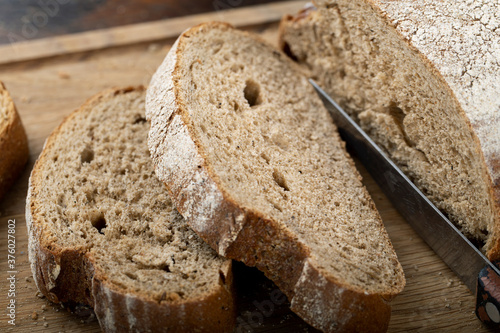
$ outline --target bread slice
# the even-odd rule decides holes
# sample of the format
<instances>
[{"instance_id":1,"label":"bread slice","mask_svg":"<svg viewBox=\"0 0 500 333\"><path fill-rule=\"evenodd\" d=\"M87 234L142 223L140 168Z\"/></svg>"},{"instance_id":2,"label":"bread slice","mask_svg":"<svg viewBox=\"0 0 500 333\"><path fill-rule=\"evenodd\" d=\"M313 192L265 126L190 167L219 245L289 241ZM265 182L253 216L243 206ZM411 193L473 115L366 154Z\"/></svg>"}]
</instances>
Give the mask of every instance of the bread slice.
<instances>
[{"instance_id":1,"label":"bread slice","mask_svg":"<svg viewBox=\"0 0 500 333\"><path fill-rule=\"evenodd\" d=\"M333 1L317 0L318 10L309 9L294 17L288 16L281 21L281 46L295 59L310 71L310 75L353 116L428 197L469 237L484 244L484 250L492 260L500 259L500 93L499 49L500 35L495 30L498 24L498 1L484 1L479 8L475 2L437 1L422 0L412 1L365 0Z\"/></svg>"},{"instance_id":2,"label":"bread slice","mask_svg":"<svg viewBox=\"0 0 500 333\"><path fill-rule=\"evenodd\" d=\"M0 159L0 200L3 198L7 191L22 172L29 156L28 140L23 126L13 101L4 84L0 80L0 150L1 154Z\"/></svg>"},{"instance_id":3,"label":"bread slice","mask_svg":"<svg viewBox=\"0 0 500 333\"><path fill-rule=\"evenodd\" d=\"M146 113L151 122L149 146L158 177L165 182L174 202L191 227L220 254L259 268L288 296L292 309L310 324L324 331L382 331L387 328L390 312L388 301L401 291L405 285L404 275L378 213L340 139L333 123L318 97L298 67L283 54L253 35L234 29L225 23L207 23L192 28L180 36L153 77L146 99Z\"/></svg>"},{"instance_id":4,"label":"bread slice","mask_svg":"<svg viewBox=\"0 0 500 333\"><path fill-rule=\"evenodd\" d=\"M144 116L144 87L108 90L94 97L66 119L50 136L31 174L26 213L29 236L29 257L34 278L38 288L50 301L58 303L82 303L93 307L102 329L107 332L231 332L235 322L231 261L220 257L189 228L174 207L163 184L155 177L146 142L149 125Z\"/></svg>"}]
</instances>

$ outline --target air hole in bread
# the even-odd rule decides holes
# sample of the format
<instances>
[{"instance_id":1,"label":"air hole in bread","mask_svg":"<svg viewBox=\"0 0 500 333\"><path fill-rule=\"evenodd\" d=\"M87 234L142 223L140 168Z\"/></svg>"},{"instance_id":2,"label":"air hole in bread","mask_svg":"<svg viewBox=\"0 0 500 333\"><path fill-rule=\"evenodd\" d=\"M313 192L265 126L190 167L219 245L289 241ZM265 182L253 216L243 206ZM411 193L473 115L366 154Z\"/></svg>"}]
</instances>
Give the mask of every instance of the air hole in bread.
<instances>
[{"instance_id":1,"label":"air hole in bread","mask_svg":"<svg viewBox=\"0 0 500 333\"><path fill-rule=\"evenodd\" d=\"M136 116L138 117L134 120L133 124L141 124L146 123L147 120L145 120L147 119L141 116Z\"/></svg>"},{"instance_id":2,"label":"air hole in bread","mask_svg":"<svg viewBox=\"0 0 500 333\"><path fill-rule=\"evenodd\" d=\"M220 281L221 279L222 284L225 284L226 282L226 278L223 272L219 271Z\"/></svg>"},{"instance_id":3,"label":"air hole in bread","mask_svg":"<svg viewBox=\"0 0 500 333\"><path fill-rule=\"evenodd\" d=\"M64 194L60 194L59 196L58 194L57 204L62 207L65 208L64 199Z\"/></svg>"},{"instance_id":4,"label":"air hole in bread","mask_svg":"<svg viewBox=\"0 0 500 333\"><path fill-rule=\"evenodd\" d=\"M338 70L338 74L341 79L344 79L346 77L346 73L344 69L343 68Z\"/></svg>"},{"instance_id":5,"label":"air hole in bread","mask_svg":"<svg viewBox=\"0 0 500 333\"><path fill-rule=\"evenodd\" d=\"M292 52L290 47L289 44L285 42L283 45L283 50L285 54L289 56L289 57L295 61L298 61L298 59L296 55Z\"/></svg>"},{"instance_id":6,"label":"air hole in bread","mask_svg":"<svg viewBox=\"0 0 500 333\"><path fill-rule=\"evenodd\" d=\"M213 49L213 53L214 55L218 53L222 48L224 44L224 42L220 40L214 43Z\"/></svg>"},{"instance_id":7,"label":"air hole in bread","mask_svg":"<svg viewBox=\"0 0 500 333\"><path fill-rule=\"evenodd\" d=\"M82 152L80 156L81 156L81 163L90 163L94 158L94 152L90 147L86 147Z\"/></svg>"},{"instance_id":8,"label":"air hole in bread","mask_svg":"<svg viewBox=\"0 0 500 333\"><path fill-rule=\"evenodd\" d=\"M269 202L273 208L279 211L279 212L283 212L283 208L281 206L274 202L270 200L269 201Z\"/></svg>"},{"instance_id":9,"label":"air hole in bread","mask_svg":"<svg viewBox=\"0 0 500 333\"><path fill-rule=\"evenodd\" d=\"M404 124L404 120L406 115L402 109L395 104L397 103L392 102L389 106L387 110L387 111L401 131L402 135L403 133L403 138L406 144L410 147L415 147L416 144L410 138L407 134L405 128Z\"/></svg>"},{"instance_id":10,"label":"air hole in bread","mask_svg":"<svg viewBox=\"0 0 500 333\"><path fill-rule=\"evenodd\" d=\"M260 86L258 83L251 79L250 79L246 81L244 91L244 96L251 108L252 107L256 106L262 103L262 99L260 93Z\"/></svg>"},{"instance_id":11,"label":"air hole in bread","mask_svg":"<svg viewBox=\"0 0 500 333\"><path fill-rule=\"evenodd\" d=\"M265 160L268 165L270 161L270 157L264 152L262 152L260 156Z\"/></svg>"},{"instance_id":12,"label":"air hole in bread","mask_svg":"<svg viewBox=\"0 0 500 333\"><path fill-rule=\"evenodd\" d=\"M288 186L285 178L282 173L277 170L275 170L272 175L274 180L278 186L279 186L285 190L285 191L289 191L289 187Z\"/></svg>"},{"instance_id":13,"label":"air hole in bread","mask_svg":"<svg viewBox=\"0 0 500 333\"><path fill-rule=\"evenodd\" d=\"M233 64L231 67L231 71L236 72L237 72L244 69L244 66L241 64Z\"/></svg>"},{"instance_id":14,"label":"air hole in bread","mask_svg":"<svg viewBox=\"0 0 500 333\"><path fill-rule=\"evenodd\" d=\"M97 229L99 233L103 234L105 233L101 230L105 228L106 228L107 224L106 225L106 220L103 213L99 213L92 217L91 222L93 227Z\"/></svg>"},{"instance_id":15,"label":"air hole in bread","mask_svg":"<svg viewBox=\"0 0 500 333\"><path fill-rule=\"evenodd\" d=\"M405 115L404 111L393 102L393 103L390 104L388 108L388 112L393 118L396 123L401 127L403 127L403 122L406 115Z\"/></svg>"},{"instance_id":16,"label":"air hole in bread","mask_svg":"<svg viewBox=\"0 0 500 333\"><path fill-rule=\"evenodd\" d=\"M417 143L413 140L411 138L408 134L404 124L404 120L406 116L405 112L393 101L389 106L387 111L391 116L396 124L399 128L403 136L403 139L407 146L412 148L419 152L419 156L424 162L430 163L427 157L423 151L417 148Z\"/></svg>"}]
</instances>

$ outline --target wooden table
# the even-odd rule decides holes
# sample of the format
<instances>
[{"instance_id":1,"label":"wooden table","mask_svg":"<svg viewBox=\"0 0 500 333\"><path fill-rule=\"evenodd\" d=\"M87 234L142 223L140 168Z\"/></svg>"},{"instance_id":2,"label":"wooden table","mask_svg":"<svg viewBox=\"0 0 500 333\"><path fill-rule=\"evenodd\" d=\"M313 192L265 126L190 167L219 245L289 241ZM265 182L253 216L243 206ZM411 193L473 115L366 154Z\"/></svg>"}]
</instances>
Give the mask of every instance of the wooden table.
<instances>
[{"instance_id":1,"label":"wooden table","mask_svg":"<svg viewBox=\"0 0 500 333\"><path fill-rule=\"evenodd\" d=\"M31 40L98 29L104 29L119 26L170 18L192 15L209 12L273 2L273 0L142 0L27 0L20 1L12 0L10 1L0 1L0 44L7 44L14 41Z\"/></svg>"},{"instance_id":2,"label":"wooden table","mask_svg":"<svg viewBox=\"0 0 500 333\"><path fill-rule=\"evenodd\" d=\"M26 42L13 49L11 45L0 46L0 78L11 92L27 131L31 153L29 162L24 173L0 206L0 331L94 332L99 332L99 326L91 311L79 308L72 312L39 297L29 269L24 209L29 173L48 135L66 116L76 109L88 98L102 90L114 86L148 84L150 77L161 62L178 34L186 28L199 22L211 20L224 20L257 33L275 44L277 35L277 23L282 14L296 12L304 3L293 1L236 9L226 12L217 12L74 35ZM407 287L392 303L393 308L389 332L489 332L474 316L474 297L460 281L414 232L394 209L364 169L360 166L364 181L378 208L406 273ZM238 289L242 296L239 300L238 332L301 332L314 331L290 311L286 305L264 312L257 305L269 299L276 287L256 270L237 265L236 276L240 281ZM15 279L16 327L9 325L6 310L9 290L7 260L7 247L8 221L15 221L16 248Z\"/></svg>"}]
</instances>

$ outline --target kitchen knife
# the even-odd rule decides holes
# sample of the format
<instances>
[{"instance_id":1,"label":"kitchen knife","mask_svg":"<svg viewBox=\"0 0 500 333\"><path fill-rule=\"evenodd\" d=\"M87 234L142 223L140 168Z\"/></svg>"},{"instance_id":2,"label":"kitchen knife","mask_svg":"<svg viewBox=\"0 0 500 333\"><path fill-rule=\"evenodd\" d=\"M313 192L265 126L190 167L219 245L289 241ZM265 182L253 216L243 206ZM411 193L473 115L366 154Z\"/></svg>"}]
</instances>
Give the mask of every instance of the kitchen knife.
<instances>
[{"instance_id":1,"label":"kitchen knife","mask_svg":"<svg viewBox=\"0 0 500 333\"><path fill-rule=\"evenodd\" d=\"M486 323L498 326L500 322L500 269L492 263L451 223L405 175L370 137L353 121L343 109L312 80L309 80L317 92L336 124L342 138L346 143L348 147L362 163L395 207L405 219L436 253L455 273L471 291L476 293L476 314L480 320Z\"/></svg>"}]
</instances>

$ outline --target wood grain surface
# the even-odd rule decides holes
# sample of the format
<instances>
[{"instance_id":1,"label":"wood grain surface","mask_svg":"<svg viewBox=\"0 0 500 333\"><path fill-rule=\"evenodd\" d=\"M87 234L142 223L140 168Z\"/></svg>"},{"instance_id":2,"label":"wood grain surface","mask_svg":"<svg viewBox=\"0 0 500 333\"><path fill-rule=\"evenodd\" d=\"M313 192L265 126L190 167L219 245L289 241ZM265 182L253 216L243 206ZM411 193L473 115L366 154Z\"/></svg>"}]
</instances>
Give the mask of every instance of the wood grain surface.
<instances>
[{"instance_id":1,"label":"wood grain surface","mask_svg":"<svg viewBox=\"0 0 500 333\"><path fill-rule=\"evenodd\" d=\"M0 66L0 80L4 81L18 108L29 138L30 160L22 176L0 205L0 315L0 332L99 332L99 326L92 312L84 308L67 309L39 297L31 275L27 254L27 239L24 212L28 178L34 162L41 151L46 138L63 119L93 95L106 88L140 84L147 85L151 76L163 59L175 39L167 37L151 42L144 40L134 44L111 47L85 52L70 51L70 55L60 52L50 58L4 64ZM380 212L406 274L407 285L403 293L393 300L389 332L489 332L474 316L474 297L458 279L412 230L395 210L364 169L360 166L364 181ZM271 295L277 288L253 268L236 265L236 277L238 281L239 301L238 332L313 332L314 330L292 313L286 304L270 304ZM246 28L260 34L276 45L278 16L268 24L256 18L254 22L245 21ZM9 221L15 221L15 235L16 239L15 268L7 267ZM14 299L16 306L15 326L10 326L7 306L10 299ZM15 277L15 297L8 296L11 285L8 279L11 275ZM250 16L255 14L251 8L239 9L238 16Z\"/></svg>"}]
</instances>

